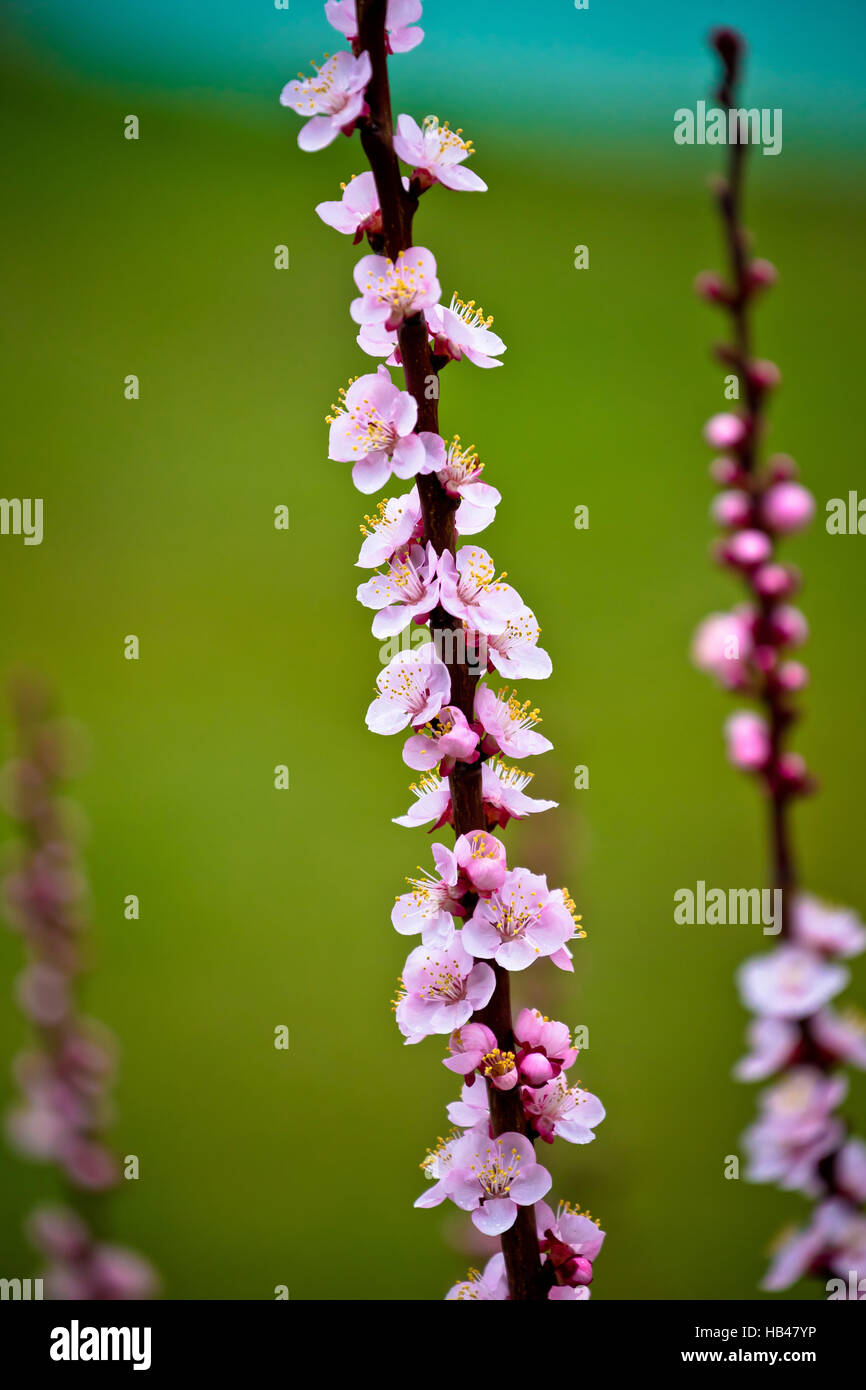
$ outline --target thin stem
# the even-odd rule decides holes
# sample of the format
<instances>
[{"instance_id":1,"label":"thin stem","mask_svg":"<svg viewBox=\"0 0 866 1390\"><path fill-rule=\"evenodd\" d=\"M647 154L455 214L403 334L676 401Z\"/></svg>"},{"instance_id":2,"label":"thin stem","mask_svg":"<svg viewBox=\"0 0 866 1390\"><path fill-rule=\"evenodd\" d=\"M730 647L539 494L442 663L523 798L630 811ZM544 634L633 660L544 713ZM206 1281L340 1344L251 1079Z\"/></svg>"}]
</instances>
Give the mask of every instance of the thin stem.
<instances>
[{"instance_id":1,"label":"thin stem","mask_svg":"<svg viewBox=\"0 0 866 1390\"><path fill-rule=\"evenodd\" d=\"M361 123L361 141L374 175L382 218L382 250L392 261L412 245L412 226L419 198L403 188L393 142L393 123L388 75L385 21L388 0L358 0L358 37L354 48L371 56L372 76L365 95L370 112ZM421 312L405 320L397 332L407 389L418 404L418 430L439 433L438 404L438 374L431 354L425 318ZM548 1288L542 1272L533 1206L519 1207L515 1224L501 1236L511 1300L545 1300ZM437 606L430 618L431 634L451 677L451 700L472 722L477 678L468 662L461 622ZM438 554L456 551L454 517L457 499L451 498L434 474L417 477L426 539ZM458 762L449 778L455 835L459 836L485 827L481 765ZM489 1005L478 1016L495 1033L499 1047L507 1051L513 1042L509 973L494 963L496 986ZM487 1083L493 1135L509 1132L527 1133L519 1086L505 1093Z\"/></svg>"}]
</instances>

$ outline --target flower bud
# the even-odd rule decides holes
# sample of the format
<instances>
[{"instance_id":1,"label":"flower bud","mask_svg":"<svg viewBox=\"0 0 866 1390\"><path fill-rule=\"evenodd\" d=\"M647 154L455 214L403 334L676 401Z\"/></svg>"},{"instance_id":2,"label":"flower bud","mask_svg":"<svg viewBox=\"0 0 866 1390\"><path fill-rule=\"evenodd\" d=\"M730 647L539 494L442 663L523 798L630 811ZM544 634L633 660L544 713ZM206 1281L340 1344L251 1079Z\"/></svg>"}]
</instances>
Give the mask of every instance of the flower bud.
<instances>
[{"instance_id":1,"label":"flower bud","mask_svg":"<svg viewBox=\"0 0 866 1390\"><path fill-rule=\"evenodd\" d=\"M721 526L727 528L734 528L745 527L750 523L752 511L752 500L748 493L738 490L728 490L717 495L712 504L711 511L714 520Z\"/></svg>"},{"instance_id":2,"label":"flower bud","mask_svg":"<svg viewBox=\"0 0 866 1390\"><path fill-rule=\"evenodd\" d=\"M812 493L800 484L792 481L781 481L773 484L764 495L761 502L761 513L763 521L771 530L782 533L789 533L797 531L808 525L814 515L815 503Z\"/></svg>"},{"instance_id":3,"label":"flower bud","mask_svg":"<svg viewBox=\"0 0 866 1390\"><path fill-rule=\"evenodd\" d=\"M704 429L704 438L711 447L724 450L739 447L745 439L748 433L748 427L746 422L742 417L729 412L722 412L710 418Z\"/></svg>"}]
</instances>

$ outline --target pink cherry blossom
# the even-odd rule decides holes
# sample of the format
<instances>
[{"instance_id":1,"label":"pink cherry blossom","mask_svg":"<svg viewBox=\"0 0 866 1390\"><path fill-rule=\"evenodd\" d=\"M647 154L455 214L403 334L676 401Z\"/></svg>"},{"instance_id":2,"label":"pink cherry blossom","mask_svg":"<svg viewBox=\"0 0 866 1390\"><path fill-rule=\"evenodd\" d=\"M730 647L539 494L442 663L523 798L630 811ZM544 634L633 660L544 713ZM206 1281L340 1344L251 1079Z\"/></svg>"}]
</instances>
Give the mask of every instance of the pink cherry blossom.
<instances>
[{"instance_id":1,"label":"pink cherry blossom","mask_svg":"<svg viewBox=\"0 0 866 1390\"><path fill-rule=\"evenodd\" d=\"M844 1134L844 1127L832 1113L845 1097L847 1086L844 1078L827 1078L812 1067L797 1067L787 1073L783 1079L761 1095L759 1119L744 1134L743 1141L749 1160L748 1179L755 1182L772 1182L787 1190L799 1190L810 1196L818 1195L823 1187L817 1171L821 1161L837 1148Z\"/></svg>"},{"instance_id":2,"label":"pink cherry blossom","mask_svg":"<svg viewBox=\"0 0 866 1390\"><path fill-rule=\"evenodd\" d=\"M487 1134L489 1130L489 1103L485 1086L463 1083L460 1100L448 1104L447 1111L449 1122L453 1125L465 1130L477 1129L479 1133Z\"/></svg>"},{"instance_id":3,"label":"pink cherry blossom","mask_svg":"<svg viewBox=\"0 0 866 1390\"><path fill-rule=\"evenodd\" d=\"M810 894L802 893L796 897L792 914L793 938L801 945L821 953L849 958L861 954L866 948L866 930L854 909L824 903Z\"/></svg>"},{"instance_id":4,"label":"pink cherry blossom","mask_svg":"<svg viewBox=\"0 0 866 1390\"><path fill-rule=\"evenodd\" d=\"M750 1052L738 1062L734 1070L735 1078L745 1082L765 1080L789 1064L797 1051L800 1040L800 1033L795 1023L780 1018L760 1017L750 1021L747 1032Z\"/></svg>"},{"instance_id":5,"label":"pink cherry blossom","mask_svg":"<svg viewBox=\"0 0 866 1390\"><path fill-rule=\"evenodd\" d=\"M372 624L373 636L381 638L397 635L413 619L424 620L439 601L440 587L437 575L437 555L429 542L426 549L417 544L391 560L386 570L358 586L357 599L366 607L378 610Z\"/></svg>"},{"instance_id":6,"label":"pink cherry blossom","mask_svg":"<svg viewBox=\"0 0 866 1390\"><path fill-rule=\"evenodd\" d=\"M692 659L698 668L715 676L723 686L733 689L745 687L749 681L748 663L754 648L751 625L746 614L740 611L712 614L706 618L695 633L692 646Z\"/></svg>"},{"instance_id":7,"label":"pink cherry blossom","mask_svg":"<svg viewBox=\"0 0 866 1390\"><path fill-rule=\"evenodd\" d=\"M729 716L725 723L724 728L728 759L736 767L745 771L757 771L767 766L772 756L772 748L769 727L765 719L751 711L739 711Z\"/></svg>"},{"instance_id":8,"label":"pink cherry blossom","mask_svg":"<svg viewBox=\"0 0 866 1390\"><path fill-rule=\"evenodd\" d=\"M557 1136L571 1143L582 1144L589 1143L595 1138L594 1129L605 1117L605 1110L598 1098L577 1086L569 1087L564 1076L560 1076L541 1087L523 1087L521 1094L526 1115L542 1139L549 1143Z\"/></svg>"},{"instance_id":9,"label":"pink cherry blossom","mask_svg":"<svg viewBox=\"0 0 866 1390\"><path fill-rule=\"evenodd\" d=\"M487 894L501 887L507 873L506 850L504 844L489 832L478 830L460 836L456 841L455 850L458 865L471 890L478 894Z\"/></svg>"},{"instance_id":10,"label":"pink cherry blossom","mask_svg":"<svg viewBox=\"0 0 866 1390\"><path fill-rule=\"evenodd\" d=\"M459 1208L472 1213L473 1224L484 1234L495 1236L510 1228L516 1219L519 1206L532 1205L549 1191L552 1180L547 1170L537 1163L532 1145L524 1136L512 1131L491 1139L478 1131L470 1131L456 1144L447 1193Z\"/></svg>"},{"instance_id":11,"label":"pink cherry blossom","mask_svg":"<svg viewBox=\"0 0 866 1390\"><path fill-rule=\"evenodd\" d=\"M450 697L450 678L447 668L437 654L433 643L429 642L418 648L399 651L377 677L378 694L368 708L366 722L371 731L382 734L393 734L411 725L420 726L435 716Z\"/></svg>"},{"instance_id":12,"label":"pink cherry blossom","mask_svg":"<svg viewBox=\"0 0 866 1390\"><path fill-rule=\"evenodd\" d=\"M439 571L441 585L440 600L446 611L465 622L476 631L488 634L502 633L507 622L524 606L516 590L496 576L495 564L489 554L479 546L470 545L460 548L455 558L448 550L440 556Z\"/></svg>"},{"instance_id":13,"label":"pink cherry blossom","mask_svg":"<svg viewBox=\"0 0 866 1390\"><path fill-rule=\"evenodd\" d=\"M506 345L500 337L492 331L493 315L485 316L474 300L466 302L454 294L449 307L439 304L426 309L426 318L434 355L449 360L460 361L465 357L477 367L488 369L504 365L495 359L506 350Z\"/></svg>"},{"instance_id":14,"label":"pink cherry blossom","mask_svg":"<svg viewBox=\"0 0 866 1390\"><path fill-rule=\"evenodd\" d=\"M412 829L434 821L433 829L437 829L442 825L453 822L453 813L449 783L432 772L427 772L418 781L409 787L417 799L405 815L393 818L394 823Z\"/></svg>"},{"instance_id":15,"label":"pink cherry blossom","mask_svg":"<svg viewBox=\"0 0 866 1390\"><path fill-rule=\"evenodd\" d=\"M340 132L351 134L357 119L367 111L364 93L372 74L371 59L366 51L356 57L344 50L324 61L312 76L290 81L281 91L280 104L290 107L307 120L298 135L300 149L310 152L319 150L331 144Z\"/></svg>"},{"instance_id":16,"label":"pink cherry blossom","mask_svg":"<svg viewBox=\"0 0 866 1390\"><path fill-rule=\"evenodd\" d=\"M466 916L462 903L463 892L459 886L459 872L455 853L446 846L436 843L431 846L436 872L436 877L420 869L421 877L407 879L412 891L398 897L391 915L392 924L397 932L403 935L421 934L423 946L449 946L454 934L453 916Z\"/></svg>"},{"instance_id":17,"label":"pink cherry blossom","mask_svg":"<svg viewBox=\"0 0 866 1390\"><path fill-rule=\"evenodd\" d=\"M500 888L478 903L474 913L462 930L465 947L476 957L495 960L503 968L519 971L525 969L540 956L549 956L560 949L575 933L574 919L561 902L551 897L545 877L517 867L508 874Z\"/></svg>"},{"instance_id":18,"label":"pink cherry blossom","mask_svg":"<svg viewBox=\"0 0 866 1390\"><path fill-rule=\"evenodd\" d=\"M520 703L514 691L509 698L503 689L497 693L482 683L476 690L474 711L484 730L483 751L488 754L501 753L506 757L522 758L543 753L553 748L552 743L533 729L540 720L540 711L531 708L531 701Z\"/></svg>"},{"instance_id":19,"label":"pink cherry blossom","mask_svg":"<svg viewBox=\"0 0 866 1390\"><path fill-rule=\"evenodd\" d=\"M452 1132L447 1139L439 1139L436 1150L428 1150L421 1166L426 1180L433 1184L416 1199L413 1205L417 1208L431 1208L439 1205L448 1197L448 1186L454 1162L455 1150L463 1135Z\"/></svg>"},{"instance_id":20,"label":"pink cherry blossom","mask_svg":"<svg viewBox=\"0 0 866 1390\"><path fill-rule=\"evenodd\" d=\"M484 1056L497 1048L496 1036L486 1025L476 1022L470 1022L454 1031L448 1041L449 1057L443 1060L443 1064L450 1070L458 1074L469 1077L468 1084L472 1084L474 1080L473 1074L479 1066Z\"/></svg>"},{"instance_id":21,"label":"pink cherry blossom","mask_svg":"<svg viewBox=\"0 0 866 1390\"><path fill-rule=\"evenodd\" d=\"M849 973L845 967L828 963L801 947L785 943L771 952L745 961L737 972L742 1001L754 1012L776 1018L801 1019L813 1014L843 989L849 981Z\"/></svg>"},{"instance_id":22,"label":"pink cherry blossom","mask_svg":"<svg viewBox=\"0 0 866 1390\"><path fill-rule=\"evenodd\" d=\"M343 191L341 200L320 202L315 210L322 221L341 233L352 236L356 245L368 233L382 235L382 222L378 194L373 173L365 171L341 186Z\"/></svg>"},{"instance_id":23,"label":"pink cherry blossom","mask_svg":"<svg viewBox=\"0 0 866 1390\"><path fill-rule=\"evenodd\" d=\"M740 416L725 412L713 416L707 423L704 430L704 438L711 447L721 450L736 449L745 440L748 430L746 423Z\"/></svg>"},{"instance_id":24,"label":"pink cherry blossom","mask_svg":"<svg viewBox=\"0 0 866 1390\"><path fill-rule=\"evenodd\" d=\"M448 1033L468 1022L474 1012L485 1007L492 995L496 978L490 966L474 960L465 949L458 933L451 943L443 948L416 947L408 957L402 977L404 992L396 1008L397 1023L408 1043L415 1043L432 1034Z\"/></svg>"},{"instance_id":25,"label":"pink cherry blossom","mask_svg":"<svg viewBox=\"0 0 866 1390\"><path fill-rule=\"evenodd\" d=\"M432 721L426 724L422 730L409 738L403 747L403 760L410 767L417 770L430 770L438 766L442 776L449 776L457 760L470 763L478 761L478 734L469 724L464 714L457 706L449 705L442 708Z\"/></svg>"},{"instance_id":26,"label":"pink cherry blossom","mask_svg":"<svg viewBox=\"0 0 866 1390\"><path fill-rule=\"evenodd\" d=\"M815 501L811 492L800 484L793 481L784 481L774 484L764 495L761 502L761 510L764 523L772 530L783 534L795 532L808 525L814 515Z\"/></svg>"},{"instance_id":27,"label":"pink cherry blossom","mask_svg":"<svg viewBox=\"0 0 866 1390\"><path fill-rule=\"evenodd\" d=\"M847 1279L849 1269L857 1267L856 1258L852 1261L854 1251L859 1251L863 1266L866 1266L866 1220L843 1200L835 1198L820 1204L815 1210L808 1224L788 1237L778 1248L762 1284L764 1290L775 1292L788 1288L807 1274L835 1268Z\"/></svg>"},{"instance_id":28,"label":"pink cherry blossom","mask_svg":"<svg viewBox=\"0 0 866 1390\"><path fill-rule=\"evenodd\" d=\"M528 815L555 808L558 803L529 797L524 790L531 782L533 774L524 772L518 768L507 765L497 758L482 765L482 789L485 813L491 825L505 826L510 818L523 819Z\"/></svg>"},{"instance_id":29,"label":"pink cherry blossom","mask_svg":"<svg viewBox=\"0 0 866 1390\"><path fill-rule=\"evenodd\" d=\"M503 1301L508 1299L508 1284L504 1258L501 1252L497 1252L486 1263L483 1272L476 1270L470 1270L466 1279L455 1284L446 1295L446 1301L467 1300L492 1301Z\"/></svg>"},{"instance_id":30,"label":"pink cherry blossom","mask_svg":"<svg viewBox=\"0 0 866 1390\"><path fill-rule=\"evenodd\" d=\"M402 113L398 119L394 142L394 148L399 158L412 168L422 187L428 187L436 181L451 189L463 191L486 191L487 185L472 171L462 167L464 161L474 153L471 141L463 140L461 131L452 131L448 123L440 124L436 116L427 116L421 128L411 116Z\"/></svg>"},{"instance_id":31,"label":"pink cherry blossom","mask_svg":"<svg viewBox=\"0 0 866 1390\"><path fill-rule=\"evenodd\" d=\"M417 486L411 492L400 497L380 500L375 517L365 516L365 523L361 528L364 538L356 566L363 568L374 569L390 560L399 552L407 550L411 544L419 542L423 532L422 511Z\"/></svg>"},{"instance_id":32,"label":"pink cherry blossom","mask_svg":"<svg viewBox=\"0 0 866 1390\"><path fill-rule=\"evenodd\" d=\"M841 1015L827 1008L818 1011L810 1020L811 1039L830 1060L843 1062L866 1071L866 1018L856 1010L847 1010Z\"/></svg>"},{"instance_id":33,"label":"pink cherry blossom","mask_svg":"<svg viewBox=\"0 0 866 1390\"><path fill-rule=\"evenodd\" d=\"M578 1050L573 1046L570 1032L566 1024L548 1019L535 1009L525 1008L520 1011L514 1026L516 1053L516 1064L522 1080L533 1086L544 1085L572 1066L578 1055Z\"/></svg>"},{"instance_id":34,"label":"pink cherry blossom","mask_svg":"<svg viewBox=\"0 0 866 1390\"><path fill-rule=\"evenodd\" d=\"M351 302L350 311L355 322L362 326L381 325L387 330L399 329L404 320L438 302L441 294L434 257L425 247L413 247L401 252L395 261L381 255L366 255L358 263L353 273L361 297Z\"/></svg>"},{"instance_id":35,"label":"pink cherry blossom","mask_svg":"<svg viewBox=\"0 0 866 1390\"><path fill-rule=\"evenodd\" d=\"M432 472L441 467L445 459L444 441L436 434L429 432L414 433L417 420L417 403L411 395L395 386L386 367L380 366L377 372L357 378L341 396L340 403L332 407L334 413L326 418L330 426L329 458L341 462L353 462L353 482L360 492L371 493L385 485L392 473L403 479Z\"/></svg>"},{"instance_id":36,"label":"pink cherry blossom","mask_svg":"<svg viewBox=\"0 0 866 1390\"><path fill-rule=\"evenodd\" d=\"M388 51L394 54L408 52L420 44L424 36L423 30L414 26L422 14L422 0L388 0L386 15L386 34ZM326 0L325 12L328 22L352 43L358 38L357 0Z\"/></svg>"},{"instance_id":37,"label":"pink cherry blossom","mask_svg":"<svg viewBox=\"0 0 866 1390\"><path fill-rule=\"evenodd\" d=\"M536 1205L536 1222L539 1239L545 1242L553 1241L569 1246L575 1255L591 1261L595 1260L600 1252L606 1234L595 1221L586 1214L574 1209L567 1203L560 1203L555 1214L547 1203L543 1201Z\"/></svg>"},{"instance_id":38,"label":"pink cherry blossom","mask_svg":"<svg viewBox=\"0 0 866 1390\"><path fill-rule=\"evenodd\" d=\"M487 649L489 665L507 679L546 679L551 675L552 663L548 653L537 645L540 629L533 612L524 605L518 612L510 617L502 631L487 636Z\"/></svg>"},{"instance_id":39,"label":"pink cherry blossom","mask_svg":"<svg viewBox=\"0 0 866 1390\"><path fill-rule=\"evenodd\" d=\"M494 521L496 508L501 500L499 491L481 480L483 467L474 448L461 446L460 436L456 435L447 448L445 465L437 474L438 480L450 496L461 499L455 518L458 534L462 536L479 533Z\"/></svg>"}]
</instances>

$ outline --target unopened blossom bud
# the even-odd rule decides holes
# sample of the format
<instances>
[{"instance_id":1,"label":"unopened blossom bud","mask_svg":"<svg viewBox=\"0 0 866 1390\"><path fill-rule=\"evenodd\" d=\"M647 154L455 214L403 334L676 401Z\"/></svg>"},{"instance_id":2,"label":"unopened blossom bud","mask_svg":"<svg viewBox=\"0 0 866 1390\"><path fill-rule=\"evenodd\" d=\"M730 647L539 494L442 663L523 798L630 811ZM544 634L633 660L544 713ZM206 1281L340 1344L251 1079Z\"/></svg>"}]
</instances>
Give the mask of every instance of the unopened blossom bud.
<instances>
[{"instance_id":1,"label":"unopened blossom bud","mask_svg":"<svg viewBox=\"0 0 866 1390\"><path fill-rule=\"evenodd\" d=\"M725 487L740 487L747 482L747 474L738 460L734 457L722 455L713 460L709 470L711 478L719 485Z\"/></svg>"},{"instance_id":2,"label":"unopened blossom bud","mask_svg":"<svg viewBox=\"0 0 866 1390\"><path fill-rule=\"evenodd\" d=\"M724 450L739 447L744 441L748 433L748 427L746 422L742 417L729 412L723 412L711 417L704 429L704 438L711 447Z\"/></svg>"},{"instance_id":3,"label":"unopened blossom bud","mask_svg":"<svg viewBox=\"0 0 866 1390\"><path fill-rule=\"evenodd\" d=\"M786 691L793 692L803 689L808 683L809 675L807 667L798 661L786 661L780 666L777 675L778 684Z\"/></svg>"},{"instance_id":4,"label":"unopened blossom bud","mask_svg":"<svg viewBox=\"0 0 866 1390\"><path fill-rule=\"evenodd\" d=\"M789 596L796 587L796 576L788 567L775 563L769 563L760 567L752 576L752 584L755 590L761 597L773 599L777 599Z\"/></svg>"},{"instance_id":5,"label":"unopened blossom bud","mask_svg":"<svg viewBox=\"0 0 866 1390\"><path fill-rule=\"evenodd\" d=\"M752 516L752 501L748 493L738 490L729 490L719 494L712 502L711 511L714 520L721 526L727 528L739 528L748 526Z\"/></svg>"},{"instance_id":6,"label":"unopened blossom bud","mask_svg":"<svg viewBox=\"0 0 866 1390\"><path fill-rule=\"evenodd\" d=\"M704 301L725 304L730 302L730 294L722 278L716 271L704 271L699 273L694 282L695 291Z\"/></svg>"},{"instance_id":7,"label":"unopened blossom bud","mask_svg":"<svg viewBox=\"0 0 866 1390\"><path fill-rule=\"evenodd\" d=\"M525 1056L519 1063L520 1078L530 1086L543 1086L557 1074L551 1061L541 1052L532 1052Z\"/></svg>"},{"instance_id":8,"label":"unopened blossom bud","mask_svg":"<svg viewBox=\"0 0 866 1390\"><path fill-rule=\"evenodd\" d=\"M776 772L780 780L792 790L804 790L809 786L810 781L805 760L797 753L787 751L781 755L776 764Z\"/></svg>"},{"instance_id":9,"label":"unopened blossom bud","mask_svg":"<svg viewBox=\"0 0 866 1390\"><path fill-rule=\"evenodd\" d=\"M797 531L808 525L814 515L815 501L811 492L800 484L792 481L776 482L764 495L761 502L761 513L764 523L772 530L782 533L789 533Z\"/></svg>"},{"instance_id":10,"label":"unopened blossom bud","mask_svg":"<svg viewBox=\"0 0 866 1390\"><path fill-rule=\"evenodd\" d=\"M745 529L735 534L725 543L722 554L726 562L740 568L751 569L764 563L772 553L772 544L765 532L755 529Z\"/></svg>"},{"instance_id":11,"label":"unopened blossom bud","mask_svg":"<svg viewBox=\"0 0 866 1390\"><path fill-rule=\"evenodd\" d=\"M765 289L775 284L778 278L778 273L774 265L766 259L758 258L750 261L746 274L746 281L749 288L755 290Z\"/></svg>"},{"instance_id":12,"label":"unopened blossom bud","mask_svg":"<svg viewBox=\"0 0 866 1390\"><path fill-rule=\"evenodd\" d=\"M730 716L725 724L725 734L728 759L733 765L745 771L756 771L767 765L771 756L771 746L769 728L765 720L751 711L741 711Z\"/></svg>"},{"instance_id":13,"label":"unopened blossom bud","mask_svg":"<svg viewBox=\"0 0 866 1390\"><path fill-rule=\"evenodd\" d=\"M759 390L764 391L775 389L781 384L781 372L777 365L768 360L755 360L748 366L748 376L751 383Z\"/></svg>"},{"instance_id":14,"label":"unopened blossom bud","mask_svg":"<svg viewBox=\"0 0 866 1390\"><path fill-rule=\"evenodd\" d=\"M770 457L767 463L767 471L771 482L785 482L797 479L799 470L795 461L790 455L778 453Z\"/></svg>"},{"instance_id":15,"label":"unopened blossom bud","mask_svg":"<svg viewBox=\"0 0 866 1390\"><path fill-rule=\"evenodd\" d=\"M771 625L774 637L782 645L800 645L805 641L808 635L808 625L804 616L799 609L789 605L775 609L771 617Z\"/></svg>"}]
</instances>

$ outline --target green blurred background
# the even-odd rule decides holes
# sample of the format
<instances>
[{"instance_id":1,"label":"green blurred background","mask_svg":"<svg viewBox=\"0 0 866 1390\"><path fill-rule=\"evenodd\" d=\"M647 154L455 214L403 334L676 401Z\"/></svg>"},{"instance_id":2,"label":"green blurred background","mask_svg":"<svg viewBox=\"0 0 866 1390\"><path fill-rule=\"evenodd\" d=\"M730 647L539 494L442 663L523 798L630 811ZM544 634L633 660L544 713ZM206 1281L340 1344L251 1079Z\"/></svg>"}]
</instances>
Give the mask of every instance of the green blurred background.
<instances>
[{"instance_id":1,"label":"green blurred background","mask_svg":"<svg viewBox=\"0 0 866 1390\"><path fill-rule=\"evenodd\" d=\"M357 142L302 156L294 116L275 101L282 82L338 43L316 4L121 7L58 2L4 7L3 125L6 181L4 495L45 497L44 544L0 539L6 600L1 659L42 669L92 736L92 764L74 791L88 812L96 962L85 1003L122 1037L116 1141L142 1168L114 1199L114 1234L157 1262L169 1298L269 1298L284 1283L293 1298L439 1298L473 1259L457 1247L469 1224L451 1208L413 1212L421 1157L447 1125L443 1108L456 1092L436 1041L405 1049L388 1006L408 945L390 931L389 904L428 849L428 837L390 824L410 800L399 745L369 736L362 722L378 663L367 614L354 603L359 520L370 507L326 454L325 414L339 386L366 367L347 314L356 252L311 211L364 163ZM609 1233L593 1292L605 1298L752 1297L777 1227L805 1213L804 1201L722 1177L757 1094L729 1080L745 1023L731 980L737 961L765 943L754 928L675 927L672 895L680 886L764 883L763 813L751 785L724 765L720 727L732 704L688 664L690 633L704 614L739 600L735 585L708 563L710 487L701 424L726 402L707 346L721 325L690 291L694 273L721 260L706 183L721 152L673 146L673 109L708 95L716 74L703 40L712 22L741 23L754 44L748 99L785 110L782 156L749 159L749 215L758 251L778 264L782 280L760 309L758 350L783 368L770 444L795 454L820 503L862 485L863 122L854 66L864 21L854 5L729 4L494 6L427 3L425 45L392 63L396 110L447 117L473 137L488 195L428 194L416 230L438 257L443 288L481 301L510 347L501 372L451 366L442 378L442 429L475 441L504 500L485 542L539 616L555 672L544 686L527 685L557 751L535 764L537 794L558 799L560 810L508 832L513 856L569 884L588 929L571 978L541 967L516 982L516 996L591 1031L577 1074L609 1108L594 1145L551 1150L556 1193L588 1205ZM788 551L806 571L812 681L798 742L824 787L796 816L803 877L813 891L862 907L863 539L828 536L820 522ZM2 1273L31 1269L20 1220L53 1179L1 1151ZM21 943L0 935L0 992L8 1000ZM22 1044L23 1020L3 1009L0 1058ZM855 1083L849 1111L864 1129L864 1085ZM141 921L123 919L126 894L141 895ZM273 790L275 764L289 764L291 790ZM123 660L125 634L140 636L141 660ZM290 531L273 530L273 508L290 506ZM127 113L141 118L139 142L122 138ZM275 1025L290 1027L290 1052L273 1049ZM290 246L291 270L273 269L276 244ZM140 376L141 400L124 400L126 374ZM573 529L576 504L590 506L590 530ZM590 270L572 268L577 243L589 245ZM590 789L573 789L574 765L589 766Z\"/></svg>"}]
</instances>

